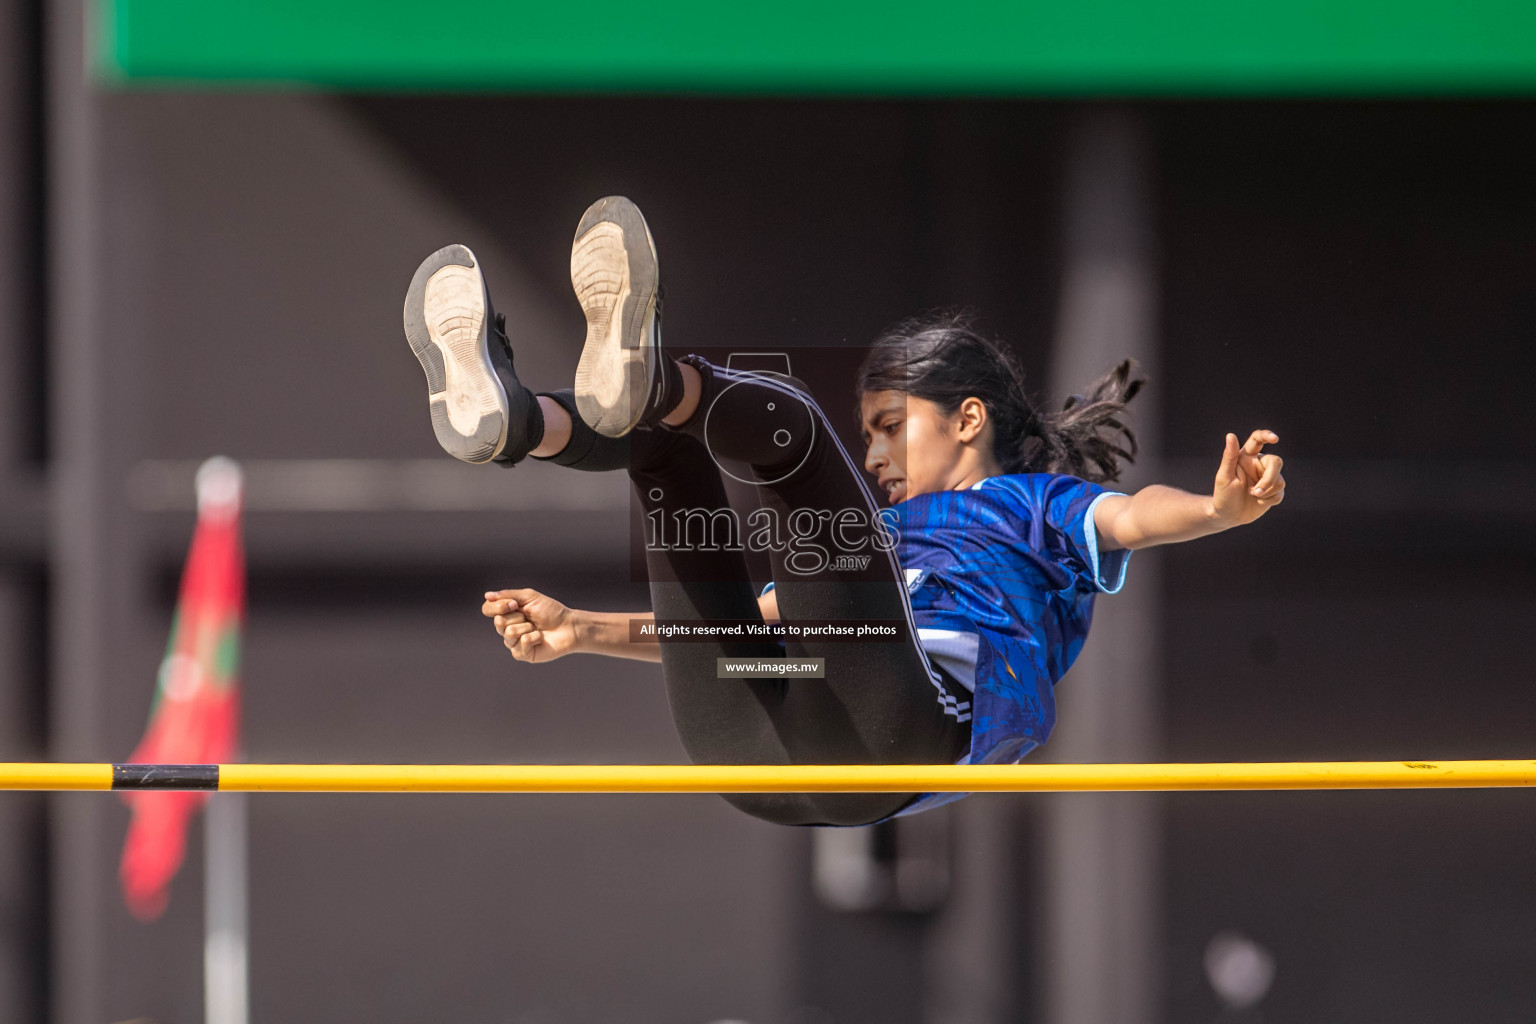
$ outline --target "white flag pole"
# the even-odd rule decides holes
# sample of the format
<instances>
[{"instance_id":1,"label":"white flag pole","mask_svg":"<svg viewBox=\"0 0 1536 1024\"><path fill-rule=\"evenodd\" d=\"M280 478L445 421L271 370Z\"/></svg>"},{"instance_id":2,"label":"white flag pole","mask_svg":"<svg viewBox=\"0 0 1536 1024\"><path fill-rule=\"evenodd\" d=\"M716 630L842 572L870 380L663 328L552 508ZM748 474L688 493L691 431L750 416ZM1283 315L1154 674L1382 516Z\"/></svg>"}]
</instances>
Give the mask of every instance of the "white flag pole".
<instances>
[{"instance_id":1,"label":"white flag pole","mask_svg":"<svg viewBox=\"0 0 1536 1024\"><path fill-rule=\"evenodd\" d=\"M247 806L245 793L212 793L204 813L205 839L205 926L204 963L205 1024L249 1024L248 969L248 923ZM199 514L218 506L239 509L243 481L239 465L228 458L207 459L196 475Z\"/></svg>"},{"instance_id":2,"label":"white flag pole","mask_svg":"<svg viewBox=\"0 0 1536 1024\"><path fill-rule=\"evenodd\" d=\"M246 793L214 793L205 810L205 937L204 952L205 1024L248 1024L247 816Z\"/></svg>"}]
</instances>

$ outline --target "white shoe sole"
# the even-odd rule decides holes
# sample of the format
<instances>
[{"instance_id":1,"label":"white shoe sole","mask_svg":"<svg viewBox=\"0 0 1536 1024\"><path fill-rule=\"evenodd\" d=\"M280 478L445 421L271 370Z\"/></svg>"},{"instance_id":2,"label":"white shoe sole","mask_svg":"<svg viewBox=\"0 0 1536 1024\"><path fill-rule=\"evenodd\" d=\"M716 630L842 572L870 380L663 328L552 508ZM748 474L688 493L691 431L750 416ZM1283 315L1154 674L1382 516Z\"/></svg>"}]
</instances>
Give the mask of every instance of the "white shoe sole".
<instances>
[{"instance_id":1,"label":"white shoe sole","mask_svg":"<svg viewBox=\"0 0 1536 1024\"><path fill-rule=\"evenodd\" d=\"M430 256L419 266L406 295L404 317L406 336L428 379L430 417L439 443L452 456L468 463L490 462L505 446L510 409L506 392L490 361L491 330L488 321L490 306L484 280L473 254L463 245L449 245Z\"/></svg>"},{"instance_id":2,"label":"white shoe sole","mask_svg":"<svg viewBox=\"0 0 1536 1024\"><path fill-rule=\"evenodd\" d=\"M575 396L579 414L593 430L608 437L621 437L637 427L652 397L651 390L662 385L656 370L660 349L654 330L659 274L655 246L640 210L626 197L609 197L591 205L581 220L572 249L570 278L587 321L586 341L575 375Z\"/></svg>"}]
</instances>

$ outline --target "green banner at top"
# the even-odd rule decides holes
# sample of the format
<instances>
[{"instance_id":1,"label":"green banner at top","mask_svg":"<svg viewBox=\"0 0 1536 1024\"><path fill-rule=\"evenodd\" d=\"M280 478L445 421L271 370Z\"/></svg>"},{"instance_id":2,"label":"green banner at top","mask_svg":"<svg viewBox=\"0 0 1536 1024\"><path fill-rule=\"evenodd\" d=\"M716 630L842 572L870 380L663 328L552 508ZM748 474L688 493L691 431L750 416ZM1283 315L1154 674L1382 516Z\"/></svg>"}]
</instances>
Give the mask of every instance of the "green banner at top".
<instances>
[{"instance_id":1,"label":"green banner at top","mask_svg":"<svg viewBox=\"0 0 1536 1024\"><path fill-rule=\"evenodd\" d=\"M96 63L104 80L127 85L297 87L360 90L441 90L535 92L755 93L785 95L1529 95L1536 91L1536 0L843 0L777 0L764 4L724 0L539 0L409 0L97 0Z\"/></svg>"}]
</instances>

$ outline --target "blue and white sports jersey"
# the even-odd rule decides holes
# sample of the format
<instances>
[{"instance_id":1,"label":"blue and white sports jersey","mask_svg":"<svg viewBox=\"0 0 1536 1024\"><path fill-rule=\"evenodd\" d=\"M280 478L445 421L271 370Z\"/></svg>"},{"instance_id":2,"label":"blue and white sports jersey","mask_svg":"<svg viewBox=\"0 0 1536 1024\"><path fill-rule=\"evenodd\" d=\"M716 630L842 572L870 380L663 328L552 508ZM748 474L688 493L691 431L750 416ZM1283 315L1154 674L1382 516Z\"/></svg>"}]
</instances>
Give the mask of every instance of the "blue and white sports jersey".
<instances>
[{"instance_id":1,"label":"blue and white sports jersey","mask_svg":"<svg viewBox=\"0 0 1536 1024\"><path fill-rule=\"evenodd\" d=\"M1013 474L987 478L968 490L923 494L880 511L898 535L897 557L907 573L910 598L921 644L932 660L973 690L971 749L963 763L1015 763L1048 738L1055 724L1054 687L1079 655L1090 629L1095 595L1122 588L1131 551L1124 549L1100 553L1093 515L1098 502L1115 492L1074 477L1049 474ZM907 814L959 799L965 794L927 794L901 812Z\"/></svg>"},{"instance_id":2,"label":"blue and white sports jersey","mask_svg":"<svg viewBox=\"0 0 1536 1024\"><path fill-rule=\"evenodd\" d=\"M1055 721L1053 687L1080 653L1090 625L1095 594L1116 592L1122 587L1130 551L1099 552L1093 516L1097 503L1114 492L1074 477L1049 474L1012 474L985 479L969 490L923 494L880 511L898 537L897 556L908 575L910 598L921 642L932 659L973 690L971 763L1012 763L1049 736Z\"/></svg>"},{"instance_id":3,"label":"blue and white sports jersey","mask_svg":"<svg viewBox=\"0 0 1536 1024\"><path fill-rule=\"evenodd\" d=\"M1114 492L1075 477L1051 474L1011 474L986 478L968 490L928 492L879 511L897 537L896 555L906 574L909 598L920 643L930 660L971 690L971 752L961 763L1015 763L1048 738L1055 724L1054 687L1079 655L1090 629L1095 595L1122 588L1131 551L1124 549L1100 553L1093 516L1097 503ZM903 815L961 798L964 794L928 794L902 811Z\"/></svg>"}]
</instances>

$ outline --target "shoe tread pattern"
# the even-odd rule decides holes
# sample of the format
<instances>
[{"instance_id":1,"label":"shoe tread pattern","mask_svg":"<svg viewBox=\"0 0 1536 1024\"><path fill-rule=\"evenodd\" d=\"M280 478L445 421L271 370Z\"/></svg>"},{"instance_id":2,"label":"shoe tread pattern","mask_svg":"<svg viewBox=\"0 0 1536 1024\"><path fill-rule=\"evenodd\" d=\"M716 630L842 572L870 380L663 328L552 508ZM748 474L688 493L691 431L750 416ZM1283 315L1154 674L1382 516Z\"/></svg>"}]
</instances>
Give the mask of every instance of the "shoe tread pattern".
<instances>
[{"instance_id":1,"label":"shoe tread pattern","mask_svg":"<svg viewBox=\"0 0 1536 1024\"><path fill-rule=\"evenodd\" d=\"M491 365L487 347L491 342L487 319L489 306L481 273L471 251L461 245L450 245L431 255L419 267L407 293L404 314L406 336L428 379L430 417L439 443L449 454L466 462L481 463L493 460L505 443L508 421L507 394Z\"/></svg>"},{"instance_id":2,"label":"shoe tread pattern","mask_svg":"<svg viewBox=\"0 0 1536 1024\"><path fill-rule=\"evenodd\" d=\"M659 276L654 244L638 207L625 197L609 197L593 204L580 221L572 251L572 284L588 322L586 341L577 369L575 387L578 410L585 422L599 433L612 437L624 436L636 426L644 413L658 358L658 339L648 336L647 326L656 303Z\"/></svg>"}]
</instances>

